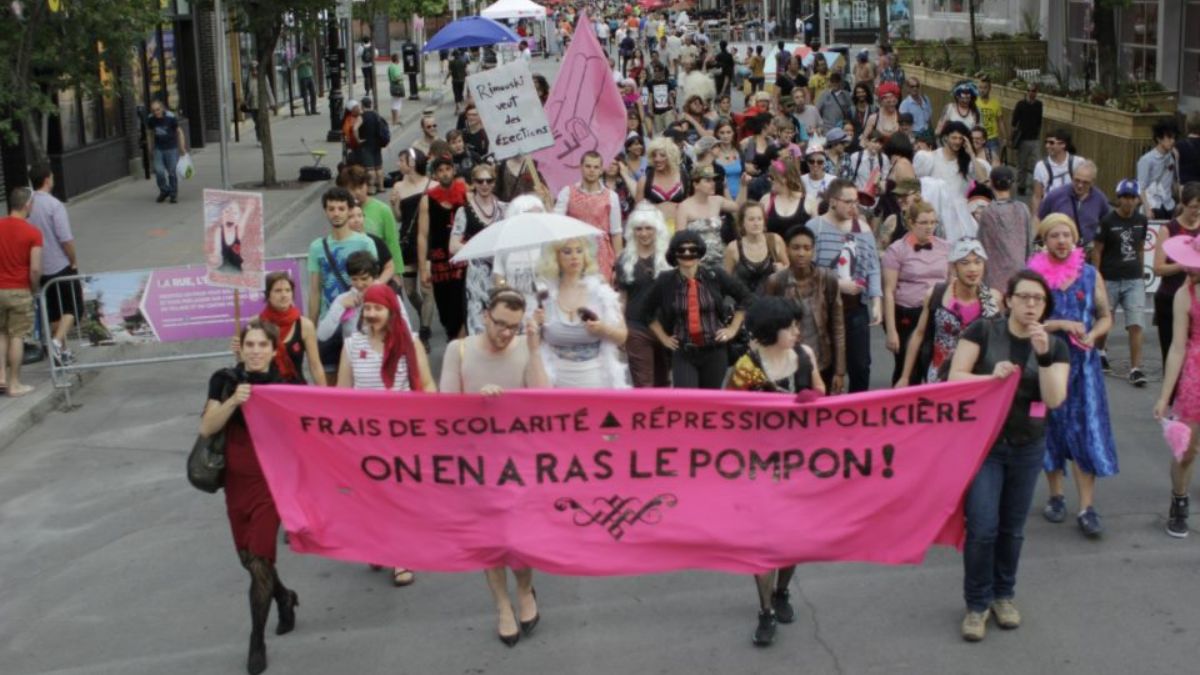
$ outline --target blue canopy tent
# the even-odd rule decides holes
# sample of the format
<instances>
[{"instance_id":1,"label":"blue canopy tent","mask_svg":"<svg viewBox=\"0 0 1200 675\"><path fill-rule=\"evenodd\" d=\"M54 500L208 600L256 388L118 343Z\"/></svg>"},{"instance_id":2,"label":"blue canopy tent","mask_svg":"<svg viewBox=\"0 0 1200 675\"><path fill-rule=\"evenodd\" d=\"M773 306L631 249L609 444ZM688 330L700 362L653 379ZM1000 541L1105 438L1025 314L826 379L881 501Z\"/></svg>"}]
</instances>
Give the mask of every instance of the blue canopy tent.
<instances>
[{"instance_id":1,"label":"blue canopy tent","mask_svg":"<svg viewBox=\"0 0 1200 675\"><path fill-rule=\"evenodd\" d=\"M520 37L506 26L494 20L480 16L468 16L446 25L426 43L422 50L426 53L449 49L480 47L506 42L516 43L520 41Z\"/></svg>"}]
</instances>

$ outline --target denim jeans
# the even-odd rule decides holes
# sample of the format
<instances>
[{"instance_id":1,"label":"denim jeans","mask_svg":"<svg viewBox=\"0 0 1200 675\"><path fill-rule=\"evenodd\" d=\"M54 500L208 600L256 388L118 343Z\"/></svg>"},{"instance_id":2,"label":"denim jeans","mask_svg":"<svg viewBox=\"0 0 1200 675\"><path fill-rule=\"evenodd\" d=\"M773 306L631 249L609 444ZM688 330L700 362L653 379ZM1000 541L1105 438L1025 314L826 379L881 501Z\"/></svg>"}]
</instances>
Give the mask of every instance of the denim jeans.
<instances>
[{"instance_id":1,"label":"denim jeans","mask_svg":"<svg viewBox=\"0 0 1200 675\"><path fill-rule=\"evenodd\" d=\"M155 148L153 152L153 162L159 192L170 196L176 196L178 180L176 172L176 168L179 158L179 148Z\"/></svg>"},{"instance_id":2,"label":"denim jeans","mask_svg":"<svg viewBox=\"0 0 1200 675\"><path fill-rule=\"evenodd\" d=\"M995 443L971 484L965 499L966 539L963 555L964 569L964 597L969 611L984 612L995 599L1008 599L1014 596L1017 570L1023 541L1023 528L1032 503L1045 451L1045 442L1042 438L1026 445L1013 446L1000 439Z\"/></svg>"},{"instance_id":3,"label":"denim jeans","mask_svg":"<svg viewBox=\"0 0 1200 675\"><path fill-rule=\"evenodd\" d=\"M870 311L867 304L869 301L864 299L858 306L844 310L847 389L848 394L869 390L871 359Z\"/></svg>"}]
</instances>

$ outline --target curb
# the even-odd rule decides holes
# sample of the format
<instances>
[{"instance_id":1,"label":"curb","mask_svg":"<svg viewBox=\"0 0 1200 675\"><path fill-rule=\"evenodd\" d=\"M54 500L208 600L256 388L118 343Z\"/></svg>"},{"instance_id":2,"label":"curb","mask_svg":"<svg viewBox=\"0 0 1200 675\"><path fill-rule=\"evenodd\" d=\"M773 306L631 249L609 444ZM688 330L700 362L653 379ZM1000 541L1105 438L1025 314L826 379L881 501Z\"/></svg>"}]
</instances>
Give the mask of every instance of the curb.
<instances>
[{"instance_id":1,"label":"curb","mask_svg":"<svg viewBox=\"0 0 1200 675\"><path fill-rule=\"evenodd\" d=\"M59 409L66 397L64 389L53 386L52 382L47 381L25 399L14 407L7 407L0 415L0 451L4 451L29 429L38 424L50 414ZM79 383L72 383L72 387L79 391L86 382L94 377L96 372L83 372Z\"/></svg>"}]
</instances>

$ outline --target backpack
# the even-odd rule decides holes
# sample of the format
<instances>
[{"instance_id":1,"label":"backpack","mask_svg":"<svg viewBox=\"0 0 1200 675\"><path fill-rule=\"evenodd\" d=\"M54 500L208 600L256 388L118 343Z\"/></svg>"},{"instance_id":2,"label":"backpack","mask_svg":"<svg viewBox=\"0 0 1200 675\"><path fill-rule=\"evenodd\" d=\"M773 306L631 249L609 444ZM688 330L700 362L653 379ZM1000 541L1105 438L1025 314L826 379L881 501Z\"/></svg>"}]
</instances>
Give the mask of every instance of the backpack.
<instances>
[{"instance_id":1,"label":"backpack","mask_svg":"<svg viewBox=\"0 0 1200 675\"><path fill-rule=\"evenodd\" d=\"M1055 175L1049 157L1043 159L1043 163L1046 169L1048 185L1046 190L1047 192L1051 189L1055 179ZM1073 174L1075 155L1068 153L1067 170L1067 183L1073 182Z\"/></svg>"},{"instance_id":2,"label":"backpack","mask_svg":"<svg viewBox=\"0 0 1200 675\"><path fill-rule=\"evenodd\" d=\"M380 117L377 127L377 137L378 143L381 148L387 147L391 139L390 129L387 121Z\"/></svg>"},{"instance_id":3,"label":"backpack","mask_svg":"<svg viewBox=\"0 0 1200 675\"><path fill-rule=\"evenodd\" d=\"M362 55L362 60L364 65L373 63L376 56L374 47L372 45L368 45L363 48Z\"/></svg>"}]
</instances>

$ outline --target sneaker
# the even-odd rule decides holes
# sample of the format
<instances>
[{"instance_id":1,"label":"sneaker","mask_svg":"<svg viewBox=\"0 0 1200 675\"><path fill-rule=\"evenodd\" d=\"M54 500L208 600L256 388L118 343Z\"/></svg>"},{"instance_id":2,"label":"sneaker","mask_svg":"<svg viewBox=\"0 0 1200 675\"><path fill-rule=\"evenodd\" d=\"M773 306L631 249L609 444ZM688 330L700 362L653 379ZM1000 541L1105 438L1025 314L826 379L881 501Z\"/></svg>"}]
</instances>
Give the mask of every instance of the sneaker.
<instances>
[{"instance_id":1,"label":"sneaker","mask_svg":"<svg viewBox=\"0 0 1200 675\"><path fill-rule=\"evenodd\" d=\"M1173 495L1166 530L1169 535L1176 538L1186 538L1189 533L1187 521L1189 509L1189 499L1187 495L1181 496Z\"/></svg>"},{"instance_id":2,"label":"sneaker","mask_svg":"<svg viewBox=\"0 0 1200 675\"><path fill-rule=\"evenodd\" d=\"M1066 515L1065 497L1061 495L1051 496L1048 501L1042 512L1045 519L1052 523L1061 523L1065 521Z\"/></svg>"},{"instance_id":3,"label":"sneaker","mask_svg":"<svg viewBox=\"0 0 1200 675\"><path fill-rule=\"evenodd\" d=\"M777 622L783 624L791 624L794 620L794 610L789 600L789 592L786 589L777 591L772 594L772 606Z\"/></svg>"},{"instance_id":4,"label":"sneaker","mask_svg":"<svg viewBox=\"0 0 1200 675\"><path fill-rule=\"evenodd\" d=\"M961 624L961 634L963 639L970 642L978 642L984 639L986 632L986 625L990 612L986 611L980 612L968 611Z\"/></svg>"},{"instance_id":5,"label":"sneaker","mask_svg":"<svg viewBox=\"0 0 1200 675\"><path fill-rule=\"evenodd\" d=\"M1077 517L1077 522L1080 528L1085 535L1090 538L1097 538L1103 533L1103 527L1100 521L1100 518L1094 508L1089 506L1086 510Z\"/></svg>"},{"instance_id":6,"label":"sneaker","mask_svg":"<svg viewBox=\"0 0 1200 675\"><path fill-rule=\"evenodd\" d=\"M1106 353L1101 352L1099 356L1103 372L1111 374L1112 370Z\"/></svg>"},{"instance_id":7,"label":"sneaker","mask_svg":"<svg viewBox=\"0 0 1200 675\"><path fill-rule=\"evenodd\" d=\"M156 199L156 203L163 203L168 197L168 193L160 192Z\"/></svg>"},{"instance_id":8,"label":"sneaker","mask_svg":"<svg viewBox=\"0 0 1200 675\"><path fill-rule=\"evenodd\" d=\"M773 641L776 631L776 618L774 614L771 610L761 610L758 616L758 624L753 636L753 645L760 647L769 646Z\"/></svg>"},{"instance_id":9,"label":"sneaker","mask_svg":"<svg viewBox=\"0 0 1200 675\"><path fill-rule=\"evenodd\" d=\"M1140 369L1136 368L1132 368L1129 373L1128 379L1131 384L1136 387L1144 387L1147 383L1147 379Z\"/></svg>"},{"instance_id":10,"label":"sneaker","mask_svg":"<svg viewBox=\"0 0 1200 675\"><path fill-rule=\"evenodd\" d=\"M1021 618L1020 614L1011 598L998 599L993 602L991 606L991 611L994 616L999 627L1006 630L1017 629L1020 625Z\"/></svg>"},{"instance_id":11,"label":"sneaker","mask_svg":"<svg viewBox=\"0 0 1200 675\"><path fill-rule=\"evenodd\" d=\"M173 204L177 203L177 197L174 193L169 197L169 201L172 205Z\"/></svg>"},{"instance_id":12,"label":"sneaker","mask_svg":"<svg viewBox=\"0 0 1200 675\"><path fill-rule=\"evenodd\" d=\"M49 343L51 357L54 364L59 367L63 366L62 348L57 339L52 338Z\"/></svg>"}]
</instances>

